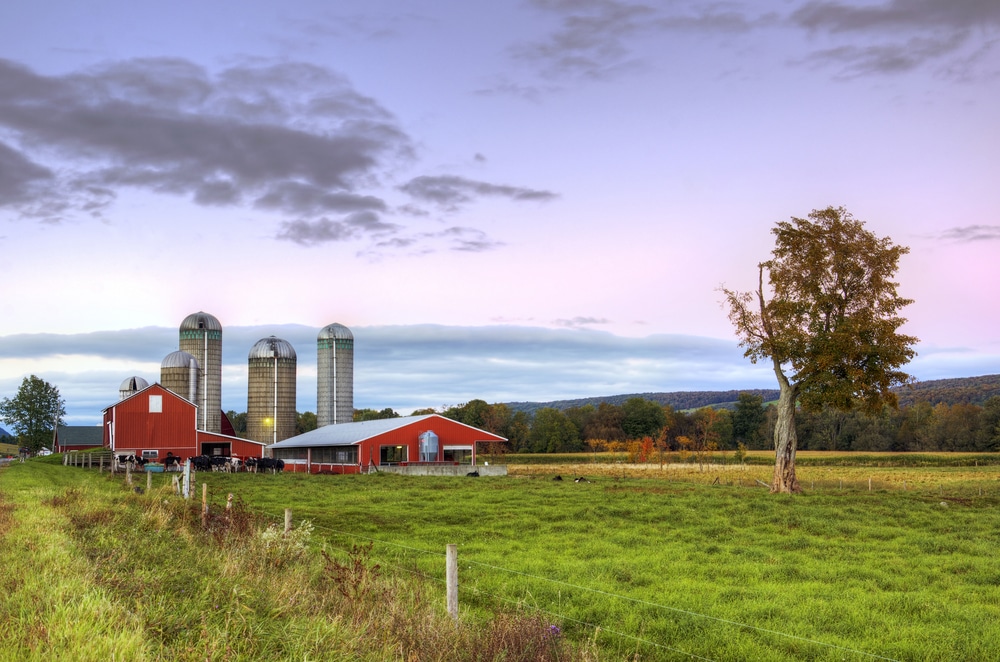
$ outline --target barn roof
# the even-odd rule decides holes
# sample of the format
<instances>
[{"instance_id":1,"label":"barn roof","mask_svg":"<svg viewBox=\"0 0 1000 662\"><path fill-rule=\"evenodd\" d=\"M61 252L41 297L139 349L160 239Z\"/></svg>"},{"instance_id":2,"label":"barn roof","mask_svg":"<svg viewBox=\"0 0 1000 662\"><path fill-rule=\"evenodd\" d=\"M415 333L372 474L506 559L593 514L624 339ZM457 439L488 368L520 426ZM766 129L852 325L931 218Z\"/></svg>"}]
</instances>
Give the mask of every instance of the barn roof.
<instances>
[{"instance_id":1,"label":"barn roof","mask_svg":"<svg viewBox=\"0 0 1000 662\"><path fill-rule=\"evenodd\" d=\"M58 443L62 445L86 445L99 446L103 445L103 426L99 425L95 426L76 426L58 425L57 434Z\"/></svg>"},{"instance_id":2,"label":"barn roof","mask_svg":"<svg viewBox=\"0 0 1000 662\"><path fill-rule=\"evenodd\" d=\"M371 438L421 422L439 420L482 432L482 441L506 441L502 437L436 414L422 415L327 425L268 446L268 448L285 448L318 447L357 444Z\"/></svg>"}]
</instances>

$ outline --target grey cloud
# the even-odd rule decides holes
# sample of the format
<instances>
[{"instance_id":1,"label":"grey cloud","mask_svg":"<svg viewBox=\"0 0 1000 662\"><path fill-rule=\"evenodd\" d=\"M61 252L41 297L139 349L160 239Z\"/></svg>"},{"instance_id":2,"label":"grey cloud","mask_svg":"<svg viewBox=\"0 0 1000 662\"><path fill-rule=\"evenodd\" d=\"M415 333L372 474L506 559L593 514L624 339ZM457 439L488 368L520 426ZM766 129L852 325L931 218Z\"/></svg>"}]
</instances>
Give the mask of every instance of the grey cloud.
<instances>
[{"instance_id":1,"label":"grey cloud","mask_svg":"<svg viewBox=\"0 0 1000 662\"><path fill-rule=\"evenodd\" d=\"M29 194L29 190L44 182L52 181L54 176L51 170L32 161L19 152L0 141L0 205L8 206L22 202Z\"/></svg>"},{"instance_id":2,"label":"grey cloud","mask_svg":"<svg viewBox=\"0 0 1000 662\"><path fill-rule=\"evenodd\" d=\"M378 171L392 159L408 159L413 155L410 141L388 112L371 99L355 92L341 75L307 64L247 64L231 67L213 76L197 65L177 58L129 60L63 76L43 76L9 61L0 60L0 129L32 159L57 158L69 173L59 183L68 200L64 212L82 208L83 202L73 200L72 191L127 186L187 196L200 205L240 205L248 195L262 206L297 214L344 209L364 198L366 208L382 208L384 203L355 190L377 178Z\"/></svg>"},{"instance_id":3,"label":"grey cloud","mask_svg":"<svg viewBox=\"0 0 1000 662\"><path fill-rule=\"evenodd\" d=\"M456 176L421 176L413 179L399 188L415 198L435 203L451 209L457 208L458 205L470 202L476 197L503 197L518 201L548 201L556 198L557 194L547 191L513 186L492 184Z\"/></svg>"},{"instance_id":4,"label":"grey cloud","mask_svg":"<svg viewBox=\"0 0 1000 662\"><path fill-rule=\"evenodd\" d=\"M489 402L539 401L631 393L688 390L724 390L744 388L773 388L773 372L747 362L734 340L678 335L654 335L634 339L597 331L510 326L462 327L427 325L358 327L346 319L328 319L349 325L355 337L355 407L394 408L400 411L460 403L479 397ZM158 367L164 356L177 348L177 328L148 327L140 329L72 335L30 334L0 337L0 358L42 359L71 354L94 357L93 368L81 373L50 373L38 375L58 386L66 401L71 423L98 423L101 409L115 402L120 381L136 373L152 382L159 380ZM247 395L246 374L247 353L256 340L273 334L290 342L298 353L298 409L315 411L316 335L320 329L292 323L231 328L223 322L223 408L245 411ZM968 352L964 364L923 350L910 367L922 379L968 376L1000 372L1000 357ZM137 369L114 372L102 364L105 358L134 360ZM13 395L23 375L13 375L0 381L0 397Z\"/></svg>"},{"instance_id":5,"label":"grey cloud","mask_svg":"<svg viewBox=\"0 0 1000 662\"><path fill-rule=\"evenodd\" d=\"M984 241L993 241L1000 240L1000 225L969 225L971 226L956 227L948 229L941 234L942 239L961 242Z\"/></svg>"},{"instance_id":6,"label":"grey cloud","mask_svg":"<svg viewBox=\"0 0 1000 662\"><path fill-rule=\"evenodd\" d=\"M396 232L402 228L398 225L383 221L376 213L369 211L361 211L346 216L339 220L332 220L325 217L314 221L300 220L283 222L281 231L275 237L281 240L288 240L304 246L313 246L331 242L347 241L360 236L377 236Z\"/></svg>"},{"instance_id":7,"label":"grey cloud","mask_svg":"<svg viewBox=\"0 0 1000 662\"><path fill-rule=\"evenodd\" d=\"M838 2L809 2L794 12L791 17L794 22L811 29L825 29L838 32L873 30L923 28L936 29L944 26L965 29L1000 24L1000 4L992 0L891 0L878 4L857 5Z\"/></svg>"},{"instance_id":8,"label":"grey cloud","mask_svg":"<svg viewBox=\"0 0 1000 662\"><path fill-rule=\"evenodd\" d=\"M991 0L889 0L878 4L860 5L837 2L808 2L790 15L791 24L815 32L822 32L850 42L832 48L818 50L809 56L806 61L841 65L845 76L900 73L936 62L943 63L938 73L955 78L967 78L985 58L994 41L985 36L1000 27L1000 4ZM850 41L852 37L868 40L862 43Z\"/></svg>"},{"instance_id":9,"label":"grey cloud","mask_svg":"<svg viewBox=\"0 0 1000 662\"><path fill-rule=\"evenodd\" d=\"M605 318L600 318L579 316L569 319L558 319L553 322L557 326L569 328L582 328L593 325L599 325L608 324L612 321Z\"/></svg>"}]
</instances>

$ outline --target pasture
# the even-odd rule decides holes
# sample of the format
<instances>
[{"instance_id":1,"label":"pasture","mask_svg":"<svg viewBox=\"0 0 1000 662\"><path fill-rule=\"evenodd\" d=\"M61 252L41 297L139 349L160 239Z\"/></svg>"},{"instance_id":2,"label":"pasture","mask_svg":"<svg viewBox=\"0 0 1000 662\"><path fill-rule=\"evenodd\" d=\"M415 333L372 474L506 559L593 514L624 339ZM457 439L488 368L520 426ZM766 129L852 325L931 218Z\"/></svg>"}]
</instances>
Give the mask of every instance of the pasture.
<instances>
[{"instance_id":1,"label":"pasture","mask_svg":"<svg viewBox=\"0 0 1000 662\"><path fill-rule=\"evenodd\" d=\"M307 519L312 525L310 544L342 559L359 559L359 552L382 573L418 590L432 610L443 611L444 545L458 543L461 619L483 627L497 612L536 616L535 625L556 625L562 647L555 656L522 659L760 660L981 660L1000 659L1000 567L995 556L1000 537L1000 484L996 467L803 467L800 476L807 493L793 498L771 495L755 485L756 476L767 481L767 467L637 467L565 463L549 465L515 465L507 478L441 478L386 475L340 476L197 474L196 501L206 482L213 512L220 512L229 492L250 509L279 521L285 508L292 508L296 523ZM44 466L55 493L79 483L121 499L121 481L34 460L0 473L0 493L6 493L9 475L26 476ZM149 578L177 570L150 551ZM121 607L150 625L142 600ZM368 659L408 659L397 652L381 651ZM208 654L194 645L201 659L254 659ZM159 500L170 476L154 475ZM286 585L307 579L285 567ZM344 659L313 652L307 659ZM230 617L249 619L251 614L237 609ZM517 659L459 656L439 659ZM276 659L305 659L279 651ZM572 482L581 474L590 482Z\"/></svg>"}]
</instances>

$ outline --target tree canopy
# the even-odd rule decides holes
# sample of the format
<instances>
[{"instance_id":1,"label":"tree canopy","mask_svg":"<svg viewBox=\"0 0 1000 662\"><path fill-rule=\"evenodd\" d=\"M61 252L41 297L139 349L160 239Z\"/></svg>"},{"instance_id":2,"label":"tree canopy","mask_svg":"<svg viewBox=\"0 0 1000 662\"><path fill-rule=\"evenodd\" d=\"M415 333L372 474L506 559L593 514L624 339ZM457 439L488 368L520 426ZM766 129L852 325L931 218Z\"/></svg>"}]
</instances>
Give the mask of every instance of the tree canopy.
<instances>
[{"instance_id":1,"label":"tree canopy","mask_svg":"<svg viewBox=\"0 0 1000 662\"><path fill-rule=\"evenodd\" d=\"M57 387L34 375L24 378L14 398L5 398L0 401L0 419L11 426L19 438L19 444L35 451L51 443L55 427L60 423L65 415L65 403L60 395Z\"/></svg>"},{"instance_id":2,"label":"tree canopy","mask_svg":"<svg viewBox=\"0 0 1000 662\"><path fill-rule=\"evenodd\" d=\"M846 411L858 405L871 414L897 402L890 388L911 380L900 368L913 357L916 338L898 332L904 321L899 311L913 301L897 295L895 277L899 258L909 250L870 232L844 208L828 208L811 212L807 219L797 218L777 223L772 230L776 240L771 259L758 265L758 287L754 293L723 289L730 319L751 362L770 358L780 388L775 433L776 460L772 491L799 492L794 466L796 442L794 411L797 401L808 411L817 411L825 405Z\"/></svg>"}]
</instances>

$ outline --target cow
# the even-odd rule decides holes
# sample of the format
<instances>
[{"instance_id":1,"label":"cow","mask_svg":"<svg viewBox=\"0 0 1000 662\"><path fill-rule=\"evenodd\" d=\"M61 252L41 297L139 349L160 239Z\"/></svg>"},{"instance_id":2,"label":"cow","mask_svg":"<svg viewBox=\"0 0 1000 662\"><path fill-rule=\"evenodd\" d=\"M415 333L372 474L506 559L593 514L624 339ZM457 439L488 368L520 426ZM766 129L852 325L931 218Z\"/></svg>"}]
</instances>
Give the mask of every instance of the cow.
<instances>
[{"instance_id":1,"label":"cow","mask_svg":"<svg viewBox=\"0 0 1000 662\"><path fill-rule=\"evenodd\" d=\"M247 470L257 473L270 470L273 474L284 470L284 464L283 460L272 458L258 458L248 457L245 462Z\"/></svg>"},{"instance_id":2,"label":"cow","mask_svg":"<svg viewBox=\"0 0 1000 662\"><path fill-rule=\"evenodd\" d=\"M179 456L175 456L169 451L164 459L164 471L180 471L181 459Z\"/></svg>"},{"instance_id":3,"label":"cow","mask_svg":"<svg viewBox=\"0 0 1000 662\"><path fill-rule=\"evenodd\" d=\"M199 455L188 458L191 464L192 469L199 471L210 471L213 467L211 458L204 455Z\"/></svg>"}]
</instances>

